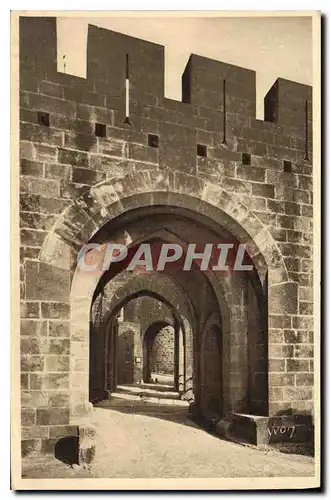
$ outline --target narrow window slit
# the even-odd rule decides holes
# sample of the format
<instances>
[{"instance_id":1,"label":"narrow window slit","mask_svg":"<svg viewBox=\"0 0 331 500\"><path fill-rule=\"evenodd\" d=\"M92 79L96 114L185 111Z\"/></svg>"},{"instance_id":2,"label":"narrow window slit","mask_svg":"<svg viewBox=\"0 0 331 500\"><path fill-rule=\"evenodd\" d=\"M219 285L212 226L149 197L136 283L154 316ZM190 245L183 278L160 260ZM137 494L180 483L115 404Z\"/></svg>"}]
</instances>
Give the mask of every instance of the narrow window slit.
<instances>
[{"instance_id":1,"label":"narrow window slit","mask_svg":"<svg viewBox=\"0 0 331 500\"><path fill-rule=\"evenodd\" d=\"M158 135L154 134L148 134L148 146L155 148L158 148L159 146L159 139Z\"/></svg>"},{"instance_id":2,"label":"narrow window slit","mask_svg":"<svg viewBox=\"0 0 331 500\"><path fill-rule=\"evenodd\" d=\"M224 78L223 83L223 139L222 143L226 145L227 144L226 137L226 81Z\"/></svg>"},{"instance_id":3,"label":"narrow window slit","mask_svg":"<svg viewBox=\"0 0 331 500\"><path fill-rule=\"evenodd\" d=\"M202 157L207 157L207 145L197 144L197 156Z\"/></svg>"},{"instance_id":4,"label":"narrow window slit","mask_svg":"<svg viewBox=\"0 0 331 500\"><path fill-rule=\"evenodd\" d=\"M106 137L106 125L104 124L99 123L95 123L95 135L98 137Z\"/></svg>"},{"instance_id":5,"label":"narrow window slit","mask_svg":"<svg viewBox=\"0 0 331 500\"><path fill-rule=\"evenodd\" d=\"M305 106L305 155L304 159L307 160L309 160L309 128L308 109L308 101L306 101Z\"/></svg>"},{"instance_id":6,"label":"narrow window slit","mask_svg":"<svg viewBox=\"0 0 331 500\"><path fill-rule=\"evenodd\" d=\"M130 95L130 87L129 66L129 54L126 54L126 69L125 90L125 118L124 123L129 125L131 124L129 116Z\"/></svg>"},{"instance_id":7,"label":"narrow window slit","mask_svg":"<svg viewBox=\"0 0 331 500\"><path fill-rule=\"evenodd\" d=\"M44 126L49 127L50 125L50 117L49 113L45 112L38 111L37 115L38 121L39 124Z\"/></svg>"},{"instance_id":8,"label":"narrow window slit","mask_svg":"<svg viewBox=\"0 0 331 500\"><path fill-rule=\"evenodd\" d=\"M284 160L283 163L284 168L284 172L291 173L292 171L292 162L287 160Z\"/></svg>"},{"instance_id":9,"label":"narrow window slit","mask_svg":"<svg viewBox=\"0 0 331 500\"><path fill-rule=\"evenodd\" d=\"M251 154L249 153L242 153L242 164L245 165L251 165Z\"/></svg>"}]
</instances>

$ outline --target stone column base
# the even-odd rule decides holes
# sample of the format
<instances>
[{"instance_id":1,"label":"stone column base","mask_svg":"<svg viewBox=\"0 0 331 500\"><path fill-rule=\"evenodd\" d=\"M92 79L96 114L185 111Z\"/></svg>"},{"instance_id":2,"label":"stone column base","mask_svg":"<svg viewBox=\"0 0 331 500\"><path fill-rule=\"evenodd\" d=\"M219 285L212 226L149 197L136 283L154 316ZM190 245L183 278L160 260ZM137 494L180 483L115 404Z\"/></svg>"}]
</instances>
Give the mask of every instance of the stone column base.
<instances>
[{"instance_id":1,"label":"stone column base","mask_svg":"<svg viewBox=\"0 0 331 500\"><path fill-rule=\"evenodd\" d=\"M271 417L242 414L236 413L223 420L216 423L215 430L217 434L226 438L233 438L243 442L255 445L271 445L277 443L307 443L313 441L313 424L311 415L287 415Z\"/></svg>"},{"instance_id":2,"label":"stone column base","mask_svg":"<svg viewBox=\"0 0 331 500\"><path fill-rule=\"evenodd\" d=\"M95 456L96 442L96 431L94 427L90 425L79 425L78 430L78 461L79 465L87 464L87 465L91 464Z\"/></svg>"}]
</instances>

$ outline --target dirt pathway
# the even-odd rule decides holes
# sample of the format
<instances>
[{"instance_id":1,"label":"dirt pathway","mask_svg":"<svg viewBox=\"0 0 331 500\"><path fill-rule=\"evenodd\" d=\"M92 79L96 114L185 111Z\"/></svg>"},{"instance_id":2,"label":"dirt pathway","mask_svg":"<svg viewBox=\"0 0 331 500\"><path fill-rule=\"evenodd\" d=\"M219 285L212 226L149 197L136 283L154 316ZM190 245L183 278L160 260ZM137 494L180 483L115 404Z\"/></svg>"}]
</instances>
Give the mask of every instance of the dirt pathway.
<instances>
[{"instance_id":1,"label":"dirt pathway","mask_svg":"<svg viewBox=\"0 0 331 500\"><path fill-rule=\"evenodd\" d=\"M84 477L117 478L125 477L136 478L186 478L190 477L201 478L242 477L263 476L268 477L283 476L314 476L314 462L311 457L283 454L276 451L264 451L219 439L193 424L183 413L146 414L146 412L132 413L127 409L115 408L93 408L93 419L97 429L97 439L96 456L91 470L73 469L52 458L41 466L31 463L25 467L25 477Z\"/></svg>"}]
</instances>

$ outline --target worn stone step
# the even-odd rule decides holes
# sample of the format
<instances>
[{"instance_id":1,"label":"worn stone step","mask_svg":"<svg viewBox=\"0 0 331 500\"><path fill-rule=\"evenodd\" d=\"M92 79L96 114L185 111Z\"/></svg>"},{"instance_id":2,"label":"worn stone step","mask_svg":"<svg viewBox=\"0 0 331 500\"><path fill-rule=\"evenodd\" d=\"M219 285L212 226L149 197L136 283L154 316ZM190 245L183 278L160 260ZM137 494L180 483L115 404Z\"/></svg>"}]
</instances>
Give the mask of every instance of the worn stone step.
<instances>
[{"instance_id":1,"label":"worn stone step","mask_svg":"<svg viewBox=\"0 0 331 500\"><path fill-rule=\"evenodd\" d=\"M109 396L109 400L115 403L117 400L123 404L123 402L127 402L127 405L131 403L135 405L144 405L148 404L155 405L168 406L189 407L189 402L177 399L169 399L153 397L145 396L141 396L134 394L129 394L118 392L114 392Z\"/></svg>"},{"instance_id":2,"label":"worn stone step","mask_svg":"<svg viewBox=\"0 0 331 500\"><path fill-rule=\"evenodd\" d=\"M135 387L147 389L151 389L156 390L160 392L174 392L174 387L175 386L166 384L148 383L143 383L139 384L133 384L129 386L134 387Z\"/></svg>"},{"instance_id":3,"label":"worn stone step","mask_svg":"<svg viewBox=\"0 0 331 500\"><path fill-rule=\"evenodd\" d=\"M94 405L95 408L102 408L107 410L111 410L118 411L126 413L136 413L155 416L164 414L171 415L178 417L184 416L188 415L188 407L186 406L154 404L138 401L131 401L114 398L115 399L101 401Z\"/></svg>"},{"instance_id":4,"label":"worn stone step","mask_svg":"<svg viewBox=\"0 0 331 500\"><path fill-rule=\"evenodd\" d=\"M180 399L179 393L175 391L158 391L157 388L152 388L146 387L142 385L138 386L128 385L118 385L116 389L116 393L122 393L138 395L142 395L148 397L155 397L161 399Z\"/></svg>"}]
</instances>

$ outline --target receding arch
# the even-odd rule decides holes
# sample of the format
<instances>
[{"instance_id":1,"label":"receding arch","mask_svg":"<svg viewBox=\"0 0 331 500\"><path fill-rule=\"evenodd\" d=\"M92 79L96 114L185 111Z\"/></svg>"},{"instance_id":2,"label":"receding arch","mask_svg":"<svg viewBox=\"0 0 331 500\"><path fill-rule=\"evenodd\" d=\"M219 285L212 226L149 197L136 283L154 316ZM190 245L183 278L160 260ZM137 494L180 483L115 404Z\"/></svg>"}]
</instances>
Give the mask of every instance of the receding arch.
<instances>
[{"instance_id":1,"label":"receding arch","mask_svg":"<svg viewBox=\"0 0 331 500\"><path fill-rule=\"evenodd\" d=\"M89 241L102 225L122 214L137 207L163 205L167 206L184 207L189 210L203 214L222 226L226 227L240 242L245 243L255 265L259 270L261 260L266 263L269 273L269 285L288 281L288 273L282 256L270 232L256 215L222 188L211 183L183 173L163 171L165 172L140 171L133 175L129 174L121 178L116 178L108 180L94 186L62 212L45 241L39 256L40 260L50 263L58 267L67 268L75 264L71 261L73 246L75 250ZM264 283L264 276L261 276L261 282ZM74 241L74 245L67 243Z\"/></svg>"},{"instance_id":2,"label":"receding arch","mask_svg":"<svg viewBox=\"0 0 331 500\"><path fill-rule=\"evenodd\" d=\"M198 213L215 224L224 227L240 241L246 243L258 272L260 282L264 285L268 269L269 288L287 279L287 271L282 257L269 232L257 217L222 189L205 182L196 184L193 177L186 179L190 187L177 187L171 183L162 190L158 190L159 184L154 186L148 173L151 183L142 185L141 176L137 175L138 189L133 178L117 179L114 185L108 181L93 187L62 214L45 242L40 254L40 259L54 266L74 271L71 286L71 336L72 342L71 351L75 357L85 357L83 343L89 340L86 326L89 322L88 315L93 294L100 279L100 275L86 276L75 268L77 249L81 243L87 243L99 230L102 225L124 214L129 213L140 207L152 208L158 206L188 210L193 216ZM76 394L71 396L73 406L77 406L77 400L84 400L84 390L79 388ZM71 238L76 242L74 246L67 245ZM131 182L134 193L126 185ZM75 376L74 370L69 376ZM229 306L228 300L224 302Z\"/></svg>"},{"instance_id":3,"label":"receding arch","mask_svg":"<svg viewBox=\"0 0 331 500\"><path fill-rule=\"evenodd\" d=\"M143 348L143 356L144 382L150 382L153 370L153 361L152 357L154 344L157 337L162 330L166 328L171 328L175 337L175 327L171 323L164 321L160 320L151 323L148 327L143 334L142 340ZM173 376L175 373L175 358L174 353L172 353L173 370ZM173 340L173 350L175 346L175 338ZM175 386L175 379L174 384Z\"/></svg>"}]
</instances>

